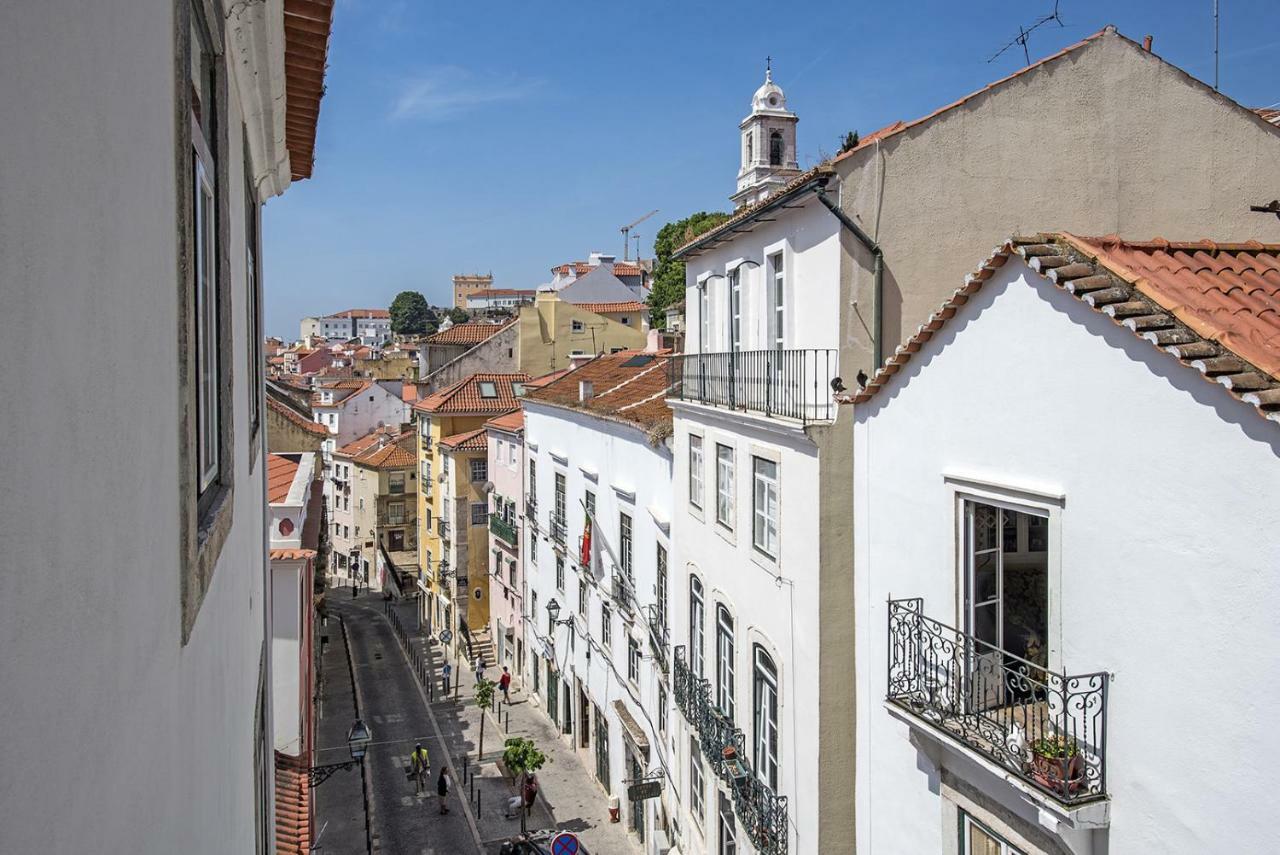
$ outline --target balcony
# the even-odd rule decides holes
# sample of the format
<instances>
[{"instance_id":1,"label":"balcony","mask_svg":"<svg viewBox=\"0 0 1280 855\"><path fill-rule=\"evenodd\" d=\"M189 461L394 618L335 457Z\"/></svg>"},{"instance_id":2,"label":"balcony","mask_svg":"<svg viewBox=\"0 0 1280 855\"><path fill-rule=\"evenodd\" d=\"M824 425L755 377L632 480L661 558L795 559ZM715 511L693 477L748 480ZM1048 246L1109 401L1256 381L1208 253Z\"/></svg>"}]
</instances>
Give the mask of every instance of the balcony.
<instances>
[{"instance_id":1,"label":"balcony","mask_svg":"<svg viewBox=\"0 0 1280 855\"><path fill-rule=\"evenodd\" d=\"M630 581L623 573L615 572L612 578L612 596L622 612L628 615L634 614L635 608L634 590Z\"/></svg>"},{"instance_id":2,"label":"balcony","mask_svg":"<svg viewBox=\"0 0 1280 855\"><path fill-rule=\"evenodd\" d=\"M650 647L654 657L654 661L658 664L663 674L667 674L669 669L669 662L667 650L669 646L669 633L664 620L658 609L657 603L644 606L649 634Z\"/></svg>"},{"instance_id":3,"label":"balcony","mask_svg":"<svg viewBox=\"0 0 1280 855\"><path fill-rule=\"evenodd\" d=\"M451 528L449 522L442 518L438 518L437 521L437 530L438 536L443 540L448 542L451 538Z\"/></svg>"},{"instance_id":4,"label":"balcony","mask_svg":"<svg viewBox=\"0 0 1280 855\"><path fill-rule=\"evenodd\" d=\"M495 514L489 515L489 527L491 532L506 543L513 547L518 547L518 539L514 523L510 522Z\"/></svg>"},{"instance_id":5,"label":"balcony","mask_svg":"<svg viewBox=\"0 0 1280 855\"><path fill-rule=\"evenodd\" d=\"M536 499L530 496L525 499L525 519L536 531L538 527L537 518L537 504Z\"/></svg>"},{"instance_id":6,"label":"balcony","mask_svg":"<svg viewBox=\"0 0 1280 855\"><path fill-rule=\"evenodd\" d=\"M923 615L922 598L889 601L888 702L1003 768L1056 801L1070 807L1106 798L1106 726L1108 674L1102 672L1074 675L1049 671L1043 664L1029 661Z\"/></svg>"},{"instance_id":7,"label":"balcony","mask_svg":"<svg viewBox=\"0 0 1280 855\"><path fill-rule=\"evenodd\" d=\"M745 737L728 716L712 702L712 690L710 682L696 675L686 660L684 646L676 646L674 653L674 669L673 686L675 702L684 717L697 732L704 756L711 770L731 787L735 813L741 822L752 844L760 855L786 855L788 848L788 797L778 795L753 772L745 753Z\"/></svg>"},{"instance_id":8,"label":"balcony","mask_svg":"<svg viewBox=\"0 0 1280 855\"><path fill-rule=\"evenodd\" d=\"M770 350L711 353L692 353L673 356L669 362L669 379L674 399L740 411L758 413L768 417L794 419L804 423L833 420L835 413L832 385L838 365L836 350L816 349L790 350Z\"/></svg>"},{"instance_id":9,"label":"balcony","mask_svg":"<svg viewBox=\"0 0 1280 855\"><path fill-rule=\"evenodd\" d=\"M550 519L550 533L552 538L555 543L562 547L564 546L567 538L567 522L564 516L553 513Z\"/></svg>"}]
</instances>

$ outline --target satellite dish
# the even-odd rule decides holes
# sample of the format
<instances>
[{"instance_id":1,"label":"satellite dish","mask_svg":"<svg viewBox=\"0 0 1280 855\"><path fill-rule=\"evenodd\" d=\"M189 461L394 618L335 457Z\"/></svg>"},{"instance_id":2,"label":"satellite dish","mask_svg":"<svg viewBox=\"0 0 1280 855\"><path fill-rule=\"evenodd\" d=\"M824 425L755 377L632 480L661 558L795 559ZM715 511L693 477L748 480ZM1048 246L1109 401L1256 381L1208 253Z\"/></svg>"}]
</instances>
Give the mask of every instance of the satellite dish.
<instances>
[{"instance_id":1,"label":"satellite dish","mask_svg":"<svg viewBox=\"0 0 1280 855\"><path fill-rule=\"evenodd\" d=\"M493 492L495 486L492 481L487 481L482 485L483 492L487 494Z\"/></svg>"}]
</instances>

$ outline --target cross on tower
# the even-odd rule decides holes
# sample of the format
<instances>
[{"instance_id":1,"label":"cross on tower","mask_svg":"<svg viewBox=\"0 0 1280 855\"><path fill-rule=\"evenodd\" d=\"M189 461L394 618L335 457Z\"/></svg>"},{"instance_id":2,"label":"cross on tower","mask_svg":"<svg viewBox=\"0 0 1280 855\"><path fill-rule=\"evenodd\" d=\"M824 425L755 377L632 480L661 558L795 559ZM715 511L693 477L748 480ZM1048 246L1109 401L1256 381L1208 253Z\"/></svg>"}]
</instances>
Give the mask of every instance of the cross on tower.
<instances>
[{"instance_id":1,"label":"cross on tower","mask_svg":"<svg viewBox=\"0 0 1280 855\"><path fill-rule=\"evenodd\" d=\"M766 56L766 70L771 72L771 56Z\"/></svg>"}]
</instances>

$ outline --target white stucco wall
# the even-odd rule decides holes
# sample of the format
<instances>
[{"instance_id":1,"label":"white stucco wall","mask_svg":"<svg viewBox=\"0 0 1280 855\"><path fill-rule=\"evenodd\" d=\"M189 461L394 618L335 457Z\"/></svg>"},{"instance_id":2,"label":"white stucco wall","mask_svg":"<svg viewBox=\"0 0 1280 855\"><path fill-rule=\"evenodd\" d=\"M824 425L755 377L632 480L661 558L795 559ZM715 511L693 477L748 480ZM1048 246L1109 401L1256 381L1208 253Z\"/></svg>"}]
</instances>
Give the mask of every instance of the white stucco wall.
<instances>
[{"instance_id":1,"label":"white stucco wall","mask_svg":"<svg viewBox=\"0 0 1280 855\"><path fill-rule=\"evenodd\" d=\"M651 654L644 607L655 602L658 544L668 550L669 579L677 578L670 562L671 543L663 524L671 517L671 454L666 445L652 446L639 428L525 400L526 458L536 459L538 516L541 529L536 564L525 563L527 589L525 634L526 650L540 655L548 632L546 606L554 597L561 606L560 619L574 618L588 630L589 640L577 629L571 647L569 626L558 626L553 644L560 673L561 721L564 704L564 684L580 680L609 723L611 792L622 800L624 818L630 809L623 780L631 777L625 766L623 727L612 705L621 699L648 736L650 751L646 772L672 771L672 760L658 731L658 683L662 675ZM607 653L601 645L601 602L611 589L621 512L632 517L635 615L630 626L621 605L609 598L612 611L611 648ZM596 494L595 555L603 574L589 593L588 615L578 614L578 545L584 522L583 502L586 489ZM566 475L566 514L567 520L565 589L556 588L555 555L549 535L549 519L554 508L555 472ZM628 681L628 634L639 641L642 657L638 685ZM645 801L649 851L653 851L658 801ZM572 700L573 734L563 737L577 745L580 727L576 691ZM592 776L595 772L595 732L591 733L592 746L583 757ZM541 700L546 700L546 667L539 657ZM668 733L676 717L667 682ZM536 592L537 614L528 613ZM672 615L673 593L668 602L669 620Z\"/></svg>"},{"instance_id":2,"label":"white stucco wall","mask_svg":"<svg viewBox=\"0 0 1280 855\"><path fill-rule=\"evenodd\" d=\"M254 726L265 630L264 451L251 470L248 408L244 214L241 119L234 85L229 100L230 181L227 188L234 387L228 412L235 429L233 522L187 644L182 643L180 582L177 192L175 169L175 3L159 0L109 4L51 1L0 4L0 116L4 153L0 163L0 280L5 317L42 319L38 324L16 324L0 341L0 432L7 444L0 465L0 541L14 562L0 578L0 718L19 738L8 740L0 768L0 852L254 852ZM154 334L137 335L139 317Z\"/></svg>"},{"instance_id":3,"label":"white stucco wall","mask_svg":"<svg viewBox=\"0 0 1280 855\"><path fill-rule=\"evenodd\" d=\"M1280 600L1280 543L1275 527L1280 500L1280 431L1201 376L1046 283L1033 287L1023 262L1011 259L871 401L856 408L855 512L859 753L857 791L859 853L945 852L955 845L956 827L940 810L937 763L910 741L907 727L885 711L887 599L923 596L926 615L955 626L959 599L956 487L943 474L959 473L1062 497L1058 504L1023 493L1021 502L1051 508L1049 662L1068 673L1111 672L1107 739L1110 830L1060 835L1080 853L1272 851L1270 759L1280 747L1271 712L1280 700L1274 664L1280 629L1273 615ZM1037 813L1009 784L957 761L951 769L1035 829Z\"/></svg>"},{"instance_id":4,"label":"white stucco wall","mask_svg":"<svg viewBox=\"0 0 1280 855\"><path fill-rule=\"evenodd\" d=\"M523 641L524 582L522 565L525 546L525 531L520 521L524 513L523 480L524 451L522 434L490 428L488 432L488 480L495 486L489 497L489 512L491 516L498 514L497 497L515 504L513 525L518 543L512 548L491 532L488 541L490 570L496 578L491 579L489 587L490 628L500 666L507 665L514 676L522 676L526 665L517 655L517 641ZM501 568L494 569L494 551L501 553ZM514 584L509 569L510 561L516 564ZM510 644L506 638L506 629L512 629L514 633Z\"/></svg>"}]
</instances>

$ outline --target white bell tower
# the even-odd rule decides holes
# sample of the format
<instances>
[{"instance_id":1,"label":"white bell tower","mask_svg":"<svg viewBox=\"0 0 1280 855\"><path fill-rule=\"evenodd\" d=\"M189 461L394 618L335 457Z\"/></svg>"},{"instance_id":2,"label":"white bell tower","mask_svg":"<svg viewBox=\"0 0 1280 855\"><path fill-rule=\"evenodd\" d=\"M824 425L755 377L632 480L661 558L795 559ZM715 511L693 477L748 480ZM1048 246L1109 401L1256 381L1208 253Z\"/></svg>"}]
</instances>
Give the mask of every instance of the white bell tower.
<instances>
[{"instance_id":1,"label":"white bell tower","mask_svg":"<svg viewBox=\"0 0 1280 855\"><path fill-rule=\"evenodd\" d=\"M765 81L752 97L751 112L741 123L741 166L737 179L737 191L730 198L738 208L756 203L779 189L800 173L796 151L796 127L798 116L786 109L785 93L772 79L771 58L767 58Z\"/></svg>"}]
</instances>

